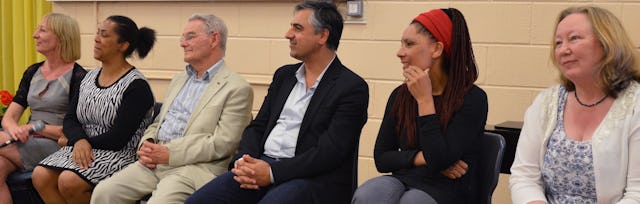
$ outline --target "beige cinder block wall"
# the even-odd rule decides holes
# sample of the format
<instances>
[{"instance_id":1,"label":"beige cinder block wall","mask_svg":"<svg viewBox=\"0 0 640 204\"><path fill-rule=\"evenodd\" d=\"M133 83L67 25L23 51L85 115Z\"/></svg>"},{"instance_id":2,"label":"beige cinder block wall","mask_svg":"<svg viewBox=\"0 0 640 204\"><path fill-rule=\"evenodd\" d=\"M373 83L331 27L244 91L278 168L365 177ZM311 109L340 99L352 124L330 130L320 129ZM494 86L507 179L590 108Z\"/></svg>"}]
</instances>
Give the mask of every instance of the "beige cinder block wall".
<instances>
[{"instance_id":1,"label":"beige cinder block wall","mask_svg":"<svg viewBox=\"0 0 640 204\"><path fill-rule=\"evenodd\" d=\"M467 19L481 76L477 82L489 95L489 113L488 124L495 124L508 120L520 121L527 107L540 90L556 83L557 71L549 62L549 47L552 33L553 21L560 10L572 5L595 4L606 8L617 14L636 43L640 42L640 26L637 22L640 17L640 0L544 1L521 1L477 0L473 1L365 0L364 5L364 17L358 21L350 22L345 25L339 53L342 62L365 78L370 86L369 120L364 128L360 145L359 182L378 175L372 160L373 147L388 95L401 81L401 66L395 54L400 45L399 40L401 33L413 17L421 12L440 7L455 7L461 10ZM179 39L187 18L193 13L213 13L224 19L229 29L229 36L226 62L249 80L255 90L254 111L258 110L275 69L283 64L297 62L288 55L288 42L283 36L289 25L295 0L262 0L160 1L54 1L52 10L74 16L80 23L82 38L82 58L79 62L86 67L95 67L99 64L92 58L93 41L97 23L111 15L117 14L129 16L141 26L151 27L158 32L157 45L146 59L132 61L150 80L156 99L162 101L171 76L184 69ZM501 175L499 186L494 195L495 203L510 203L508 187L508 175ZM345 10L345 3L339 3L340 10Z\"/></svg>"}]
</instances>

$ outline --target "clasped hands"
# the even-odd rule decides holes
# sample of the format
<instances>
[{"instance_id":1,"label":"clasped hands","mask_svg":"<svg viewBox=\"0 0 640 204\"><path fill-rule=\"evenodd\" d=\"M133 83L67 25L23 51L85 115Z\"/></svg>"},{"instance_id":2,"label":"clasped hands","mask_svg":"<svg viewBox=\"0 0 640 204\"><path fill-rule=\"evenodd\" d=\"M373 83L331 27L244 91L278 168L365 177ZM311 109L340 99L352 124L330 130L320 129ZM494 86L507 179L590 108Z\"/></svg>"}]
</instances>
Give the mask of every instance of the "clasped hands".
<instances>
[{"instance_id":1,"label":"clasped hands","mask_svg":"<svg viewBox=\"0 0 640 204\"><path fill-rule=\"evenodd\" d=\"M462 160L458 160L456 163L444 170L440 172L441 174L442 175L449 178L450 179L456 179L460 178L464 175L465 175L468 169L468 165L463 161Z\"/></svg>"},{"instance_id":2,"label":"clasped hands","mask_svg":"<svg viewBox=\"0 0 640 204\"><path fill-rule=\"evenodd\" d=\"M458 160L458 161L446 169L441 171L440 170L440 174L450 179L458 179L465 175L467 173L468 169L468 164L461 160ZM414 166L425 166L426 162L423 156L423 152L419 151L414 157Z\"/></svg>"},{"instance_id":3,"label":"clasped hands","mask_svg":"<svg viewBox=\"0 0 640 204\"><path fill-rule=\"evenodd\" d=\"M267 186L271 184L270 165L266 162L260 159L254 158L247 154L244 154L242 158L235 161L234 168L230 171L235 174L234 180L240 183L240 187L246 189L252 189L256 190L262 187Z\"/></svg>"},{"instance_id":4,"label":"clasped hands","mask_svg":"<svg viewBox=\"0 0 640 204\"><path fill-rule=\"evenodd\" d=\"M147 140L143 142L143 143L137 152L138 157L138 161L144 166L150 169L155 169L158 164L168 164L169 162L170 150L165 146L158 144L152 142Z\"/></svg>"}]
</instances>

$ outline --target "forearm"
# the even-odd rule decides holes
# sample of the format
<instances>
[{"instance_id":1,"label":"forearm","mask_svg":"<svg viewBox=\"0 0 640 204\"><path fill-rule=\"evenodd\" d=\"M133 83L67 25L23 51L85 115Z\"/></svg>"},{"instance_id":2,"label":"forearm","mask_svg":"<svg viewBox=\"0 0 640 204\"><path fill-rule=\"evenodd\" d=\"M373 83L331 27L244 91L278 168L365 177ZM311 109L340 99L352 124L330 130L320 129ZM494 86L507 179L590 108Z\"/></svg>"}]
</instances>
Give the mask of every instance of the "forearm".
<instances>
[{"instance_id":1,"label":"forearm","mask_svg":"<svg viewBox=\"0 0 640 204\"><path fill-rule=\"evenodd\" d=\"M164 144L170 150L169 163L170 166L179 166L213 161L231 157L235 149L236 145L231 144L221 145L216 145L212 138L213 136L205 134L196 134Z\"/></svg>"},{"instance_id":2,"label":"forearm","mask_svg":"<svg viewBox=\"0 0 640 204\"><path fill-rule=\"evenodd\" d=\"M146 141L152 140L149 142L155 143L157 142L157 138L158 128L160 125L160 123L157 118L156 119L152 124L147 127L142 137L139 146L138 144L138 148L140 148L142 144Z\"/></svg>"},{"instance_id":3,"label":"forearm","mask_svg":"<svg viewBox=\"0 0 640 204\"><path fill-rule=\"evenodd\" d=\"M424 155L422 151L420 151L416 153L413 160L413 164L415 167L426 166L427 163L426 162L424 158Z\"/></svg>"},{"instance_id":4,"label":"forearm","mask_svg":"<svg viewBox=\"0 0 640 204\"><path fill-rule=\"evenodd\" d=\"M411 168L416 166L414 162L415 162L415 157L418 153L422 154L421 151L415 150L407 150L399 151L395 150L391 150L382 152L374 152L374 160L377 170L382 173L387 173L395 171L402 169L406 169ZM424 161L424 159L421 160Z\"/></svg>"},{"instance_id":5,"label":"forearm","mask_svg":"<svg viewBox=\"0 0 640 204\"><path fill-rule=\"evenodd\" d=\"M419 116L423 116L433 114L437 113L436 112L433 99L432 97L427 100L419 102L418 103L418 108Z\"/></svg>"},{"instance_id":6,"label":"forearm","mask_svg":"<svg viewBox=\"0 0 640 204\"><path fill-rule=\"evenodd\" d=\"M142 122L150 117L151 112L154 101L150 88L144 80L137 79L129 85L123 94L122 100L120 105L117 109L115 118L113 120L114 122L109 130L99 135L94 136L88 139L96 149L103 149L117 151L123 148L131 139L141 126Z\"/></svg>"},{"instance_id":7,"label":"forearm","mask_svg":"<svg viewBox=\"0 0 640 204\"><path fill-rule=\"evenodd\" d=\"M6 132L6 130L14 128L18 126L17 122L15 121L18 121L10 117L5 115L2 119L2 127Z\"/></svg>"},{"instance_id":8,"label":"forearm","mask_svg":"<svg viewBox=\"0 0 640 204\"><path fill-rule=\"evenodd\" d=\"M250 117L247 110L246 114L242 112L237 112L231 116L227 115L222 117L225 121L219 121L217 126L213 132L206 133L206 132L187 135L180 139L166 144L171 153L169 165L179 165L195 163L207 162L224 159L232 157L238 146L243 128L246 126Z\"/></svg>"},{"instance_id":9,"label":"forearm","mask_svg":"<svg viewBox=\"0 0 640 204\"><path fill-rule=\"evenodd\" d=\"M488 106L486 94L480 89L474 86L465 96L461 106L449 120L446 124L441 124L440 118L442 113L420 116L417 118L419 149L423 151L424 160L426 161L428 171L439 174L440 171L447 169L472 151L475 145L482 137L487 118Z\"/></svg>"},{"instance_id":10,"label":"forearm","mask_svg":"<svg viewBox=\"0 0 640 204\"><path fill-rule=\"evenodd\" d=\"M2 119L2 125L3 129L10 129L18 127L18 122L24 111L26 109L19 104L14 102L12 102L6 111L5 114Z\"/></svg>"},{"instance_id":11,"label":"forearm","mask_svg":"<svg viewBox=\"0 0 640 204\"><path fill-rule=\"evenodd\" d=\"M60 125L45 125L44 129L38 133L41 135L56 141L61 137L65 135L62 132L62 126Z\"/></svg>"}]
</instances>

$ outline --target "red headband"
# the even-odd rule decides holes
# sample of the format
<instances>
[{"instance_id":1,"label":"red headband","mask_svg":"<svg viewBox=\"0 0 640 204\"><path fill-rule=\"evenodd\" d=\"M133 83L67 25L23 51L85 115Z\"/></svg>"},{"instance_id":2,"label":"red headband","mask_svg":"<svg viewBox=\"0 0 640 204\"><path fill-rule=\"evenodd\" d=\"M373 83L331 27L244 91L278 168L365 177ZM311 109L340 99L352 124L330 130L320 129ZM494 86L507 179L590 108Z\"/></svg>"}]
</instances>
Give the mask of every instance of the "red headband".
<instances>
[{"instance_id":1,"label":"red headband","mask_svg":"<svg viewBox=\"0 0 640 204\"><path fill-rule=\"evenodd\" d=\"M445 12L440 9L435 9L430 11L422 13L413 19L417 21L425 27L436 39L438 41L442 42L444 46L445 52L449 58L451 55L451 48L452 28L452 24L451 20Z\"/></svg>"}]
</instances>

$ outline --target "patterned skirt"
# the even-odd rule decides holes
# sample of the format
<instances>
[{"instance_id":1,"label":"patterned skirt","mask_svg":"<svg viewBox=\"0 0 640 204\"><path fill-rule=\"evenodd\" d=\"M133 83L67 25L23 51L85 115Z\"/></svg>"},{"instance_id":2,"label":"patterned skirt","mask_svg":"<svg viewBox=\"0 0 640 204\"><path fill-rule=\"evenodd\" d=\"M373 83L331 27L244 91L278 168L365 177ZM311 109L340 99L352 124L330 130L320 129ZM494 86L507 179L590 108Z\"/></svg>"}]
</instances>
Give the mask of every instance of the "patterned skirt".
<instances>
[{"instance_id":1,"label":"patterned skirt","mask_svg":"<svg viewBox=\"0 0 640 204\"><path fill-rule=\"evenodd\" d=\"M125 149L118 151L114 151L97 149L93 149L93 155L95 160L90 164L88 169L82 169L73 164L72 155L73 146L65 146L56 152L50 155L40 162L39 166L47 167L62 170L69 170L75 173L85 180L93 185L97 185L101 181L109 177L114 173L122 169L137 160L136 149Z\"/></svg>"}]
</instances>

